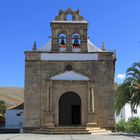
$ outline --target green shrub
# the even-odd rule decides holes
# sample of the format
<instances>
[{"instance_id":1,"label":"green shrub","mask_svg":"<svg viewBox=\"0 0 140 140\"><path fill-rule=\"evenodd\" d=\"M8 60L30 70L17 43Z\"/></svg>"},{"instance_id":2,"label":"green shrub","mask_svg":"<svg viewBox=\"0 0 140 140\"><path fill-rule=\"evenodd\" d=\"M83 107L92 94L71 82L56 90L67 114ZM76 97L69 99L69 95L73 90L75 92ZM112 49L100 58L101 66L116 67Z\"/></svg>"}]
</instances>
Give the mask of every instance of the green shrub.
<instances>
[{"instance_id":1,"label":"green shrub","mask_svg":"<svg viewBox=\"0 0 140 140\"><path fill-rule=\"evenodd\" d=\"M125 128L126 132L129 132L140 133L140 118L136 117L132 117L134 118L130 118L126 124Z\"/></svg>"},{"instance_id":2,"label":"green shrub","mask_svg":"<svg viewBox=\"0 0 140 140\"><path fill-rule=\"evenodd\" d=\"M126 123L124 119L121 119L116 125L116 129L117 131L121 131L124 132L125 131L125 127Z\"/></svg>"},{"instance_id":3,"label":"green shrub","mask_svg":"<svg viewBox=\"0 0 140 140\"><path fill-rule=\"evenodd\" d=\"M136 117L131 117L133 118L130 118L126 123L124 119L120 120L116 125L116 130L119 131L131 133L130 132L136 133L140 133L140 118Z\"/></svg>"},{"instance_id":4,"label":"green shrub","mask_svg":"<svg viewBox=\"0 0 140 140\"><path fill-rule=\"evenodd\" d=\"M125 126L125 131L129 133L133 132L132 131L132 128L130 123L126 123Z\"/></svg>"}]
</instances>

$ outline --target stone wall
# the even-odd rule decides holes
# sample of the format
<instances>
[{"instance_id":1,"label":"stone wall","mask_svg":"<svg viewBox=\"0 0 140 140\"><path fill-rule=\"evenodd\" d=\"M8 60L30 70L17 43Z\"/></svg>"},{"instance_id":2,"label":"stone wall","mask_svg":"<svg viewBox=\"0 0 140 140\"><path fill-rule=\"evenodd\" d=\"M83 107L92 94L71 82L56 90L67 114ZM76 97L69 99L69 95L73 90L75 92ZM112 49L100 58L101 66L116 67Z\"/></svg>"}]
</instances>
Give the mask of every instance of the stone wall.
<instances>
[{"instance_id":1,"label":"stone wall","mask_svg":"<svg viewBox=\"0 0 140 140\"><path fill-rule=\"evenodd\" d=\"M114 126L114 107L113 109L114 101L113 89L114 79L114 64L113 53L109 53L105 52L103 53L99 53L99 60L95 61L40 61L40 52L26 52L25 71L25 109L24 113L25 119L24 127L38 127L43 126L46 124L51 123L51 125L57 126L59 125L58 120L58 104L60 96L66 92L71 91L75 92L81 97L82 103L82 125L85 126L87 122L88 112L88 83L79 81L76 82L72 81L49 81L49 77L65 72L66 68L66 65L71 64L73 68L73 71L75 71L89 77L90 81L89 86L94 88L95 104L96 124L101 127L105 127L110 128ZM50 110L48 110L48 93L50 89L51 91L51 96L49 97L51 101Z\"/></svg>"},{"instance_id":2,"label":"stone wall","mask_svg":"<svg viewBox=\"0 0 140 140\"><path fill-rule=\"evenodd\" d=\"M24 99L24 127L40 127L40 93L41 95L40 90L40 61L26 61L25 64L25 82Z\"/></svg>"}]
</instances>

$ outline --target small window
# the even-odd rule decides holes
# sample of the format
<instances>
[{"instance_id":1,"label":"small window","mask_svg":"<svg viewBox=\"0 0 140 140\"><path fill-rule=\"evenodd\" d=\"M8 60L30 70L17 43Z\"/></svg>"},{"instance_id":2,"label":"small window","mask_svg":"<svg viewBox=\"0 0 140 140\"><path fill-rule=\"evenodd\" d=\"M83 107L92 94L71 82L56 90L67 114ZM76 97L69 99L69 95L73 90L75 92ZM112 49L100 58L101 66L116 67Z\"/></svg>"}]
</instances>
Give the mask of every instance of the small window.
<instances>
[{"instance_id":1,"label":"small window","mask_svg":"<svg viewBox=\"0 0 140 140\"><path fill-rule=\"evenodd\" d=\"M17 113L16 116L21 116L21 112L19 113Z\"/></svg>"},{"instance_id":2,"label":"small window","mask_svg":"<svg viewBox=\"0 0 140 140\"><path fill-rule=\"evenodd\" d=\"M68 71L72 71L72 64L71 66L70 64L66 66L66 70Z\"/></svg>"},{"instance_id":3,"label":"small window","mask_svg":"<svg viewBox=\"0 0 140 140\"><path fill-rule=\"evenodd\" d=\"M137 114L137 109L134 109L133 112L135 114Z\"/></svg>"}]
</instances>

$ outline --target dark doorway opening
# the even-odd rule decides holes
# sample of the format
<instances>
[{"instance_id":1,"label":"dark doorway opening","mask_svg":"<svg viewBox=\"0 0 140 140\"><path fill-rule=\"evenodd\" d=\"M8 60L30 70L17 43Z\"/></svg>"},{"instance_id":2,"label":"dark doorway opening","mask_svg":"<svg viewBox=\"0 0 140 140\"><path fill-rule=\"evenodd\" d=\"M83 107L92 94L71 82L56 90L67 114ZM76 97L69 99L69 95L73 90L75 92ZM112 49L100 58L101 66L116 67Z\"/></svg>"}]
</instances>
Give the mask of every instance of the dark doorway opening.
<instances>
[{"instance_id":1,"label":"dark doorway opening","mask_svg":"<svg viewBox=\"0 0 140 140\"><path fill-rule=\"evenodd\" d=\"M81 121L80 116L80 105L72 105L72 108L71 106L72 111L71 111L72 113L71 118L72 116L71 121L72 119L72 125L80 125L80 119Z\"/></svg>"},{"instance_id":2,"label":"dark doorway opening","mask_svg":"<svg viewBox=\"0 0 140 140\"><path fill-rule=\"evenodd\" d=\"M66 92L68 93L64 93L60 98L59 103L59 125L81 125L81 100L78 94L71 92Z\"/></svg>"}]
</instances>

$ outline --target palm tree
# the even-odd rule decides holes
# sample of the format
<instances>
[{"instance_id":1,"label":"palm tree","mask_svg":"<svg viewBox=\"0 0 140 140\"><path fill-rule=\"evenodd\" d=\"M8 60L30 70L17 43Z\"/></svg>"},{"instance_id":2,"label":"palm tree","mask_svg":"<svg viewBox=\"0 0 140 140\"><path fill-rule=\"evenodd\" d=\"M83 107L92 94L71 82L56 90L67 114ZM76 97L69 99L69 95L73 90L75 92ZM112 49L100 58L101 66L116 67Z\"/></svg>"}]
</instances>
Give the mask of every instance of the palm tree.
<instances>
[{"instance_id":1,"label":"palm tree","mask_svg":"<svg viewBox=\"0 0 140 140\"><path fill-rule=\"evenodd\" d=\"M0 114L4 117L6 106L4 101L0 100Z\"/></svg>"},{"instance_id":2,"label":"palm tree","mask_svg":"<svg viewBox=\"0 0 140 140\"><path fill-rule=\"evenodd\" d=\"M120 85L117 91L115 99L115 106L116 114L118 115L123 107L126 103L130 103L132 110L139 105L140 105L140 62L136 63L134 63L131 67L127 69L126 73L126 77L122 85Z\"/></svg>"}]
</instances>

